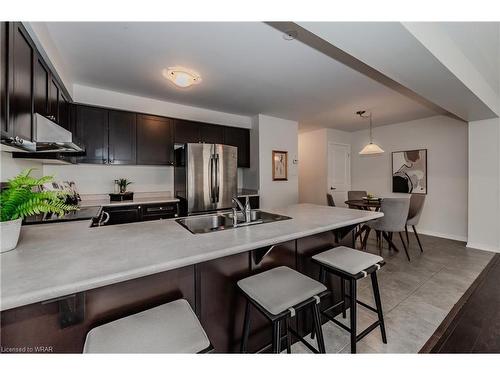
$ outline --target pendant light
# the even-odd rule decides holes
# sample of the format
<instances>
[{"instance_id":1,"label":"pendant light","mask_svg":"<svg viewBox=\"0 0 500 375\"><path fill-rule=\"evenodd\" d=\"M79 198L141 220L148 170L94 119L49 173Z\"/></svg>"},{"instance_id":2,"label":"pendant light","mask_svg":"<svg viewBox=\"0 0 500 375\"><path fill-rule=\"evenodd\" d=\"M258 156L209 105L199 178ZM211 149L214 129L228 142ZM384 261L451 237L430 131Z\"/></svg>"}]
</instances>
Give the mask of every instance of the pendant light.
<instances>
[{"instance_id":1,"label":"pendant light","mask_svg":"<svg viewBox=\"0 0 500 375\"><path fill-rule=\"evenodd\" d=\"M372 130L372 114L370 111L369 115L365 115L366 111L362 110L355 113L358 115L362 118L365 119L369 118L370 142L358 153L361 155L368 155L379 154L384 153L384 150L380 147L377 144L373 143Z\"/></svg>"}]
</instances>

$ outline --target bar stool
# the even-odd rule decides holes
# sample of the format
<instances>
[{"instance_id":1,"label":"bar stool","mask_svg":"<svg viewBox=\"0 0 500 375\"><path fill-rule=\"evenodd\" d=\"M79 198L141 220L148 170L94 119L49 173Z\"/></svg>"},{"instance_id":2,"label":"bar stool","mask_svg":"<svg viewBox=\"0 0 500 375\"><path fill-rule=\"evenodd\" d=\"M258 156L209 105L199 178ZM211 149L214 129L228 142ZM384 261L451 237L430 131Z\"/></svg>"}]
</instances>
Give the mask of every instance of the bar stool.
<instances>
[{"instance_id":1,"label":"bar stool","mask_svg":"<svg viewBox=\"0 0 500 375\"><path fill-rule=\"evenodd\" d=\"M376 328L380 327L383 343L387 343L385 327L380 296L378 283L376 273L385 263L382 257L368 253L352 249L344 246L340 246L315 255L311 259L320 265L320 280L324 285L326 282L326 273L328 272L341 277L341 286L342 300L321 312L333 322L350 333L351 353L356 353L356 343ZM375 308L361 301L357 300L356 292L357 280L367 277L370 274L376 306ZM358 335L356 330L357 308L357 303L378 314L378 320L371 325ZM333 309L342 306L343 314L345 318L346 300L348 296L349 300L350 314L350 328L337 320L328 312ZM350 294L346 297L345 290L345 284L348 280Z\"/></svg>"},{"instance_id":2,"label":"bar stool","mask_svg":"<svg viewBox=\"0 0 500 375\"><path fill-rule=\"evenodd\" d=\"M174 301L111 322L94 328L88 332L84 347L83 353L204 353L213 350L212 346L204 330L188 302L184 298Z\"/></svg>"},{"instance_id":3,"label":"bar stool","mask_svg":"<svg viewBox=\"0 0 500 375\"><path fill-rule=\"evenodd\" d=\"M256 307L272 324L272 353L281 353L281 324L284 323L287 348L287 353L291 353L291 333L295 336L314 353L325 353L325 347L320 319L319 304L321 296L328 293L325 286L317 281L285 266L281 266L240 280L237 284L246 298L245 316L243 330L243 336L241 344L241 352L246 353L250 326L250 304ZM313 313L314 327L316 332L318 349L315 348L301 337L297 332L290 327L290 320L298 310L311 306ZM266 346L262 351L270 346Z\"/></svg>"}]
</instances>

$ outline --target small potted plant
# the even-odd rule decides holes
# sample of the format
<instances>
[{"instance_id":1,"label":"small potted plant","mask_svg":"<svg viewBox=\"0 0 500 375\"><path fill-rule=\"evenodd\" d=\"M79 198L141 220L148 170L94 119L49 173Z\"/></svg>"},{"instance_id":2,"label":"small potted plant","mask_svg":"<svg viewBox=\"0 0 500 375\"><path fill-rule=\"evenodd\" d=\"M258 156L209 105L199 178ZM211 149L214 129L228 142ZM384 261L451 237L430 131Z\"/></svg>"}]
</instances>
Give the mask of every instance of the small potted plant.
<instances>
[{"instance_id":1,"label":"small potted plant","mask_svg":"<svg viewBox=\"0 0 500 375\"><path fill-rule=\"evenodd\" d=\"M65 203L65 197L67 193L56 191L39 191L40 186L53 180L53 176L45 176L38 179L30 176L32 169L27 169L12 179L7 182L7 187L0 193L0 215L1 243L1 253L14 249L17 245L19 238L22 220L25 217L43 213L54 213L58 215L63 215L67 212L77 210L77 206L69 205Z\"/></svg>"},{"instance_id":2,"label":"small potted plant","mask_svg":"<svg viewBox=\"0 0 500 375\"><path fill-rule=\"evenodd\" d=\"M126 193L127 189L127 187L133 183L125 178L121 178L117 180L117 181L119 188L121 194L122 194Z\"/></svg>"}]
</instances>

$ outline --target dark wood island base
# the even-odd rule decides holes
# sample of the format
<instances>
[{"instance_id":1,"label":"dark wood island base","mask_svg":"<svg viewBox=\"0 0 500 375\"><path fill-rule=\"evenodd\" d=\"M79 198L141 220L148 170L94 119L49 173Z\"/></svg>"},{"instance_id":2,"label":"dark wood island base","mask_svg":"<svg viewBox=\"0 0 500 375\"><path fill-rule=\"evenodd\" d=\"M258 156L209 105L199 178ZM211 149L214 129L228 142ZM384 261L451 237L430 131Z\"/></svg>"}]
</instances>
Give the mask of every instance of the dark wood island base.
<instances>
[{"instance_id":1,"label":"dark wood island base","mask_svg":"<svg viewBox=\"0 0 500 375\"><path fill-rule=\"evenodd\" d=\"M61 328L60 313L60 302L36 303L1 312L1 351L5 353L12 352L33 353L37 352L70 353L81 353L87 332L96 326L182 297L189 301L199 318L217 353L234 353L239 351L243 325L245 302L236 285L237 281L252 274L283 265L297 270L316 279L319 274L319 269L309 258L313 255L337 245L332 231L322 233L278 244L269 248L258 249L181 268L86 291L79 294L81 306L82 320L78 323ZM249 337L248 350L254 352L271 343L271 331L263 316L255 309L252 313L252 330ZM292 322L297 332L304 336L312 331L312 316L307 310L297 314ZM321 302L326 306L340 300L340 281L332 275L328 281L330 289L334 292L330 298ZM346 236L343 245L351 245L352 236ZM342 228L342 235L353 228Z\"/></svg>"}]
</instances>

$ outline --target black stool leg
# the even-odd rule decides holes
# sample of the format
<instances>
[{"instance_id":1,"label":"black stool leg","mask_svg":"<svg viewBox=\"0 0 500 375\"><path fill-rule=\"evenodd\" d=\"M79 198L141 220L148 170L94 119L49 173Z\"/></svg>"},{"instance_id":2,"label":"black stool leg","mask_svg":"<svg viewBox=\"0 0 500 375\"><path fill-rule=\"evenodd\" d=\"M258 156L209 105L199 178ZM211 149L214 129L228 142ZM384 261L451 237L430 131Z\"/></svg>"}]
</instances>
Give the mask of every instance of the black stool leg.
<instances>
[{"instance_id":1,"label":"black stool leg","mask_svg":"<svg viewBox=\"0 0 500 375\"><path fill-rule=\"evenodd\" d=\"M319 280L322 284L326 285L326 272L323 266L320 265L320 271ZM313 339L315 338L315 334L314 323L312 328L311 335L311 339Z\"/></svg>"},{"instance_id":2,"label":"black stool leg","mask_svg":"<svg viewBox=\"0 0 500 375\"><path fill-rule=\"evenodd\" d=\"M346 303L345 284L345 280L342 276L341 279L341 297L343 302L342 309L342 316L345 320L346 316Z\"/></svg>"},{"instance_id":3,"label":"black stool leg","mask_svg":"<svg viewBox=\"0 0 500 375\"><path fill-rule=\"evenodd\" d=\"M380 295L377 277L376 272L372 272L371 275L372 287L373 289L376 306L378 317L378 319L380 323L380 327L382 339L383 343L387 343L386 333L384 320Z\"/></svg>"},{"instance_id":4,"label":"black stool leg","mask_svg":"<svg viewBox=\"0 0 500 375\"><path fill-rule=\"evenodd\" d=\"M273 339L272 346L272 350L274 354L279 354L281 350L280 351L281 337L281 320L277 320L273 322L273 334L272 341Z\"/></svg>"},{"instance_id":5,"label":"black stool leg","mask_svg":"<svg viewBox=\"0 0 500 375\"><path fill-rule=\"evenodd\" d=\"M314 329L316 333L318 349L320 353L326 353L326 351L324 341L321 324L321 319L318 305L317 303L313 303L312 309L313 311Z\"/></svg>"},{"instance_id":6,"label":"black stool leg","mask_svg":"<svg viewBox=\"0 0 500 375\"><path fill-rule=\"evenodd\" d=\"M285 320L285 329L286 337L287 353L290 354L291 354L291 340L292 342L291 335L289 326L290 324L290 318L287 317Z\"/></svg>"},{"instance_id":7,"label":"black stool leg","mask_svg":"<svg viewBox=\"0 0 500 375\"><path fill-rule=\"evenodd\" d=\"M247 299L246 303L244 321L243 333L242 338L240 350L241 353L246 353L247 349L248 339L250 327L250 303Z\"/></svg>"},{"instance_id":8,"label":"black stool leg","mask_svg":"<svg viewBox=\"0 0 500 375\"><path fill-rule=\"evenodd\" d=\"M357 321L357 305L356 298L357 300L356 279L351 279L349 283L350 285L350 334L351 352L352 354L356 353L356 349L357 327L356 325Z\"/></svg>"}]
</instances>

